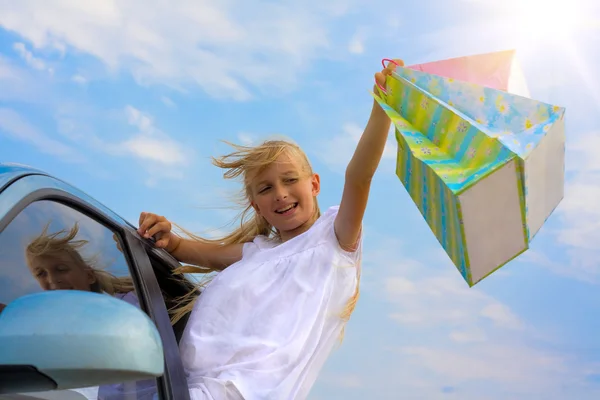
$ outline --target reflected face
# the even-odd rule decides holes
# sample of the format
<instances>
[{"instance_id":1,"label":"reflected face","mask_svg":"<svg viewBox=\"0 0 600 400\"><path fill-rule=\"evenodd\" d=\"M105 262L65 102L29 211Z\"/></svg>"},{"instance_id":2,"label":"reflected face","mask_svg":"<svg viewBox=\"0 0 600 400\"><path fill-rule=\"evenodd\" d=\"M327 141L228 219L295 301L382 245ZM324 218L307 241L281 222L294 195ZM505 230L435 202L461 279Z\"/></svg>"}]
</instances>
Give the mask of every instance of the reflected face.
<instances>
[{"instance_id":1,"label":"reflected face","mask_svg":"<svg viewBox=\"0 0 600 400\"><path fill-rule=\"evenodd\" d=\"M90 291L92 285L96 280L92 270L86 266L76 261L68 252L63 253L36 257L29 261L29 266L33 276L34 276L43 290L75 290Z\"/></svg>"}]
</instances>

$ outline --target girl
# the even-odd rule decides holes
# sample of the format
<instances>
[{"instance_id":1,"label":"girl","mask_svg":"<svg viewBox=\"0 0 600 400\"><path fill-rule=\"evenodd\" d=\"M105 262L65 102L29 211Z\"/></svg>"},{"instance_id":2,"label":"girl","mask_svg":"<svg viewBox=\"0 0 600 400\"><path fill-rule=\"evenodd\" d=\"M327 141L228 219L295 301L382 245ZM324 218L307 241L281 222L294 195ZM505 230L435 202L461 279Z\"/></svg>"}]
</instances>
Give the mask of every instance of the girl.
<instances>
[{"instance_id":1,"label":"girl","mask_svg":"<svg viewBox=\"0 0 600 400\"><path fill-rule=\"evenodd\" d=\"M141 212L139 233L147 238L154 237L157 246L165 249L181 262L196 265L200 268L181 267L178 272L201 272L220 271L200 295L173 311L174 320L191 311L187 325L179 344L192 400L245 400L265 399L282 400L306 398L320 370L354 308L358 297L359 265L361 249L361 227L372 179L382 156L391 122L381 108L374 102L370 119L348 166L341 203L321 215L317 202L320 186L319 176L313 172L306 156L296 145L283 141L269 141L255 147L234 146L236 151L213 162L226 170L224 178L242 177L248 206L242 214L240 227L228 236L217 240L208 240L197 237L184 239L172 233L170 223L163 216ZM391 74L392 65L374 75L378 84L385 85L386 75Z\"/></svg>"}]
</instances>

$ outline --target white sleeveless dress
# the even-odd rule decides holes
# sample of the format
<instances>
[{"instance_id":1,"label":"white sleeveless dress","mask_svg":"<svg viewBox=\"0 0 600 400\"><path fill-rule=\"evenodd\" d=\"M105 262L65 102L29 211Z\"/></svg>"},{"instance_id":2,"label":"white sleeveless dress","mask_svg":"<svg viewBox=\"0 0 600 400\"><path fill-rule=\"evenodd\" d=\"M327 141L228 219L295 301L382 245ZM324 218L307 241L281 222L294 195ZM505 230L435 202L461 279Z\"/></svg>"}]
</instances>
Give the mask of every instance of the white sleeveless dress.
<instances>
[{"instance_id":1,"label":"white sleeveless dress","mask_svg":"<svg viewBox=\"0 0 600 400\"><path fill-rule=\"evenodd\" d=\"M196 302L180 342L180 350L189 385L191 398L195 400L280 400L305 399L316 379L320 370L340 336L345 322L340 316L357 288L361 245L355 253L340 249L334 230L334 222L338 209L336 205L330 208L304 233L284 243L278 243L261 236L244 246L242 259L217 275L209 284Z\"/></svg>"}]
</instances>

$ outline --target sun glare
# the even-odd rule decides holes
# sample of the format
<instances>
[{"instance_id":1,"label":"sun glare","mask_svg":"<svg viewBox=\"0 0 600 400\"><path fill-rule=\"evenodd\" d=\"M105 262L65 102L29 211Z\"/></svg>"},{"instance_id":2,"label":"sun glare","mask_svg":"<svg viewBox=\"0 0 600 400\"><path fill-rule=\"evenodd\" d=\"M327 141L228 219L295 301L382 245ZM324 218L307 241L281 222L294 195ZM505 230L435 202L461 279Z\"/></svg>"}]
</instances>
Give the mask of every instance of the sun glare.
<instances>
[{"instance_id":1,"label":"sun glare","mask_svg":"<svg viewBox=\"0 0 600 400\"><path fill-rule=\"evenodd\" d=\"M546 40L563 40L570 36L578 27L578 25L587 17L581 12L580 1L574 0L518 0L514 2L516 22L521 35L526 36L522 39Z\"/></svg>"},{"instance_id":2,"label":"sun glare","mask_svg":"<svg viewBox=\"0 0 600 400\"><path fill-rule=\"evenodd\" d=\"M581 76L588 88L597 88L600 84L593 69L582 53L586 38L597 38L600 33L600 20L597 15L600 8L599 0L506 0L502 3L503 11L511 16L508 24L514 24L513 34L511 38L514 42L514 48L526 54L536 54L540 51L547 52L549 44L554 48L555 56L566 59L571 64L573 72ZM600 108L600 96L597 90L590 90L591 95Z\"/></svg>"}]
</instances>

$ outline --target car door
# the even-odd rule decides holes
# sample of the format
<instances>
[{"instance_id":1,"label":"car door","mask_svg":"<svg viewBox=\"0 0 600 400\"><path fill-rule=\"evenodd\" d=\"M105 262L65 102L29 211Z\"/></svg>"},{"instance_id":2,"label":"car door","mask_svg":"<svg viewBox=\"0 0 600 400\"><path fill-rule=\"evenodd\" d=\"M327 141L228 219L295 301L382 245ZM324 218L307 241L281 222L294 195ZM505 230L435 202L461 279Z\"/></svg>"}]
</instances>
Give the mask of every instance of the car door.
<instances>
[{"instance_id":1,"label":"car door","mask_svg":"<svg viewBox=\"0 0 600 400\"><path fill-rule=\"evenodd\" d=\"M162 294L163 299L168 309L172 309L181 304L177 301L187 296L193 291L199 293L199 280L193 279L189 279L185 276L172 274L173 270L181 266L177 260L164 250L154 247L151 241L144 241L143 245L151 264ZM177 322L171 326L178 344L181 338L189 317L189 313L179 318Z\"/></svg>"},{"instance_id":2,"label":"car door","mask_svg":"<svg viewBox=\"0 0 600 400\"><path fill-rule=\"evenodd\" d=\"M27 294L48 290L86 290L107 294L140 308L152 319L158 330L163 344L165 363L164 375L158 378L134 382L116 382L98 387L82 388L66 391L61 398L111 400L189 400L189 395L174 330L170 323L161 288L158 283L148 256L150 245L140 238L132 227L116 214L86 194L59 180L42 174L23 174L0 183L0 310L12 301ZM45 393L24 393L22 398L52 399L59 392ZM168 288L170 292L186 290L185 284ZM11 395L5 399L18 398Z\"/></svg>"}]
</instances>

